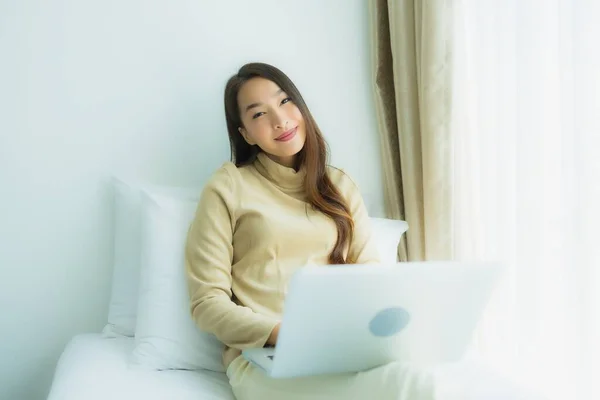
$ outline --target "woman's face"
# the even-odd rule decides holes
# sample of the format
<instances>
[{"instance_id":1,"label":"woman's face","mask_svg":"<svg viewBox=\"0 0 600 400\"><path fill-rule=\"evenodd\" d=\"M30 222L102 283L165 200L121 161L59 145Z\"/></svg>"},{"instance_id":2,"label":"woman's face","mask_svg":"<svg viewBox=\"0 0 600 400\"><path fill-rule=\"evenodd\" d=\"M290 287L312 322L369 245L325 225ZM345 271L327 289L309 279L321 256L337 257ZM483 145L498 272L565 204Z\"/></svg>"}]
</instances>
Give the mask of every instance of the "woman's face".
<instances>
[{"instance_id":1,"label":"woman's face","mask_svg":"<svg viewBox=\"0 0 600 400\"><path fill-rule=\"evenodd\" d=\"M306 138L304 119L299 109L287 95L273 82L263 78L257 77L249 80L241 87L237 99L243 126L238 129L247 142L252 145L258 145L267 155L280 164L290 167L294 165L295 156L303 148Z\"/></svg>"}]
</instances>

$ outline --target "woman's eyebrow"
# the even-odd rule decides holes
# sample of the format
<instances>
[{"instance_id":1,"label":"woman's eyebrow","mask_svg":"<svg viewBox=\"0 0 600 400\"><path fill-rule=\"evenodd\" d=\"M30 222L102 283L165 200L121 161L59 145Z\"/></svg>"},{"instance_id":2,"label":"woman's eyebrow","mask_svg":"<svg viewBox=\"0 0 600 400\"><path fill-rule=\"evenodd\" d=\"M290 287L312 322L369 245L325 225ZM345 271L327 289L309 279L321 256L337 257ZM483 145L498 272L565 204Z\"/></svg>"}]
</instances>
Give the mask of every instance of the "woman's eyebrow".
<instances>
[{"instance_id":1,"label":"woman's eyebrow","mask_svg":"<svg viewBox=\"0 0 600 400\"><path fill-rule=\"evenodd\" d=\"M252 103L245 108L245 112L247 112L252 109L260 106L264 104L262 103ZM283 89L278 89L272 97L275 97L279 95L283 92Z\"/></svg>"},{"instance_id":2,"label":"woman's eyebrow","mask_svg":"<svg viewBox=\"0 0 600 400\"><path fill-rule=\"evenodd\" d=\"M245 112L247 112L251 110L253 108L259 107L259 106L263 104L261 103L253 103L249 105L248 105L245 110Z\"/></svg>"}]
</instances>

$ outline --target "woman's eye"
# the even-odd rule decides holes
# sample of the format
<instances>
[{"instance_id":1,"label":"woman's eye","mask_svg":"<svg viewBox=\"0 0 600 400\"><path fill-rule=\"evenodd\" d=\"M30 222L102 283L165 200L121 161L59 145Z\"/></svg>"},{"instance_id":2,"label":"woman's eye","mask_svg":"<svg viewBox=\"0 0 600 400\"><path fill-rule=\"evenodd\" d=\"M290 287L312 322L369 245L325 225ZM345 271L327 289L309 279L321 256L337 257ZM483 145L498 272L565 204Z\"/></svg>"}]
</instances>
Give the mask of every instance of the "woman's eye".
<instances>
[{"instance_id":1,"label":"woman's eye","mask_svg":"<svg viewBox=\"0 0 600 400\"><path fill-rule=\"evenodd\" d=\"M281 103L281 104L285 104L293 100L289 97L286 97L288 98L283 99Z\"/></svg>"},{"instance_id":2,"label":"woman's eye","mask_svg":"<svg viewBox=\"0 0 600 400\"><path fill-rule=\"evenodd\" d=\"M259 113L254 114L252 118L255 119L263 115L265 113L263 112L257 112Z\"/></svg>"}]
</instances>

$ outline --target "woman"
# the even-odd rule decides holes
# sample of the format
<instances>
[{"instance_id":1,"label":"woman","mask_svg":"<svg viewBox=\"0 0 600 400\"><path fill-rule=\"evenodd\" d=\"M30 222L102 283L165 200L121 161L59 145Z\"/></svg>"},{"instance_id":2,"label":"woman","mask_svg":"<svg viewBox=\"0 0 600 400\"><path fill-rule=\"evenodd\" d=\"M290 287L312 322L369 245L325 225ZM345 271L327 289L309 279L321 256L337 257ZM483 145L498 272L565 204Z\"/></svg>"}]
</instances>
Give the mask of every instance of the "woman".
<instances>
[{"instance_id":1,"label":"woman","mask_svg":"<svg viewBox=\"0 0 600 400\"><path fill-rule=\"evenodd\" d=\"M214 174L203 191L195 219L191 226L186 247L186 269L194 320L202 330L215 334L226 346L222 359L237 400L302 399L413 399L425 400L434 398L433 375L400 363L394 363L364 372L292 379L270 379L240 356L242 349L276 344L288 280L295 271L308 264L377 263L378 255L372 239L367 212L358 189L350 177L342 171L327 165L326 143L299 91L286 75L271 65L255 63L245 65L228 81L225 91L225 109L233 163L226 163Z\"/></svg>"}]
</instances>

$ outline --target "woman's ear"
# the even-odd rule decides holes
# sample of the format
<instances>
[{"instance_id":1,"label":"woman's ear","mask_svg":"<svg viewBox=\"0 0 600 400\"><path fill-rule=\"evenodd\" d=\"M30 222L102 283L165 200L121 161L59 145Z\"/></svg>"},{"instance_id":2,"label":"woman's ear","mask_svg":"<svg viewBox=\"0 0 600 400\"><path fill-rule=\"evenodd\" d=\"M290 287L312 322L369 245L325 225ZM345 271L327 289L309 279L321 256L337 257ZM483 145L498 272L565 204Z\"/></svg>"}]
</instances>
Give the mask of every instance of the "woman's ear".
<instances>
[{"instance_id":1,"label":"woman's ear","mask_svg":"<svg viewBox=\"0 0 600 400\"><path fill-rule=\"evenodd\" d=\"M248 134L247 130L245 128L239 127L238 130L242 136L249 145L254 145L256 144L251 138Z\"/></svg>"}]
</instances>

